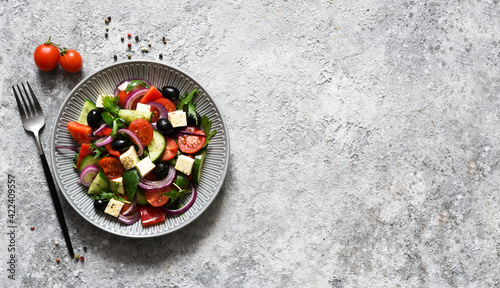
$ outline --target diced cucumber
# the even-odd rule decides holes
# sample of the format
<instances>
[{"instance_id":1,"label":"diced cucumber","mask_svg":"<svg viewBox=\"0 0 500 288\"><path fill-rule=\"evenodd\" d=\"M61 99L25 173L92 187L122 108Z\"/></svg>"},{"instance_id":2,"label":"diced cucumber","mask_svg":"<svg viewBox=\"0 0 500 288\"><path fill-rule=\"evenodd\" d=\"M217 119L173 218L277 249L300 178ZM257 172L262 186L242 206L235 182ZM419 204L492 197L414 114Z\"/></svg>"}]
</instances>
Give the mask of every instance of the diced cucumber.
<instances>
[{"instance_id":1,"label":"diced cucumber","mask_svg":"<svg viewBox=\"0 0 500 288\"><path fill-rule=\"evenodd\" d=\"M150 156L152 162L154 162L158 160L163 154L166 148L166 141L164 136L159 131L155 130L153 132L153 138L149 145L147 145L147 146L149 153L149 158Z\"/></svg>"},{"instance_id":2,"label":"diced cucumber","mask_svg":"<svg viewBox=\"0 0 500 288\"><path fill-rule=\"evenodd\" d=\"M82 109L81 113L77 122L81 124L88 125L87 118L88 113L92 110L97 108L95 104L91 101L90 100L86 100Z\"/></svg>"},{"instance_id":3,"label":"diced cucumber","mask_svg":"<svg viewBox=\"0 0 500 288\"><path fill-rule=\"evenodd\" d=\"M192 171L192 180L197 184L201 183L200 182L201 177L201 173L204 161L206 157L207 150L205 149L197 155L195 157L193 166Z\"/></svg>"},{"instance_id":4,"label":"diced cucumber","mask_svg":"<svg viewBox=\"0 0 500 288\"><path fill-rule=\"evenodd\" d=\"M110 185L109 180L106 176L101 170L94 179L90 186L88 190L88 195L93 195L100 194L102 190L103 191L107 191L108 190Z\"/></svg>"},{"instance_id":5,"label":"diced cucumber","mask_svg":"<svg viewBox=\"0 0 500 288\"><path fill-rule=\"evenodd\" d=\"M136 195L137 199L136 200L138 205L148 205L149 203L146 199L144 191L140 189L137 189Z\"/></svg>"},{"instance_id":6,"label":"diced cucumber","mask_svg":"<svg viewBox=\"0 0 500 288\"><path fill-rule=\"evenodd\" d=\"M94 155L90 155L85 157L84 157L81 162L78 170L79 170L80 175L84 168L90 165L93 165L98 166L98 162L102 158L98 157L96 159Z\"/></svg>"},{"instance_id":7,"label":"diced cucumber","mask_svg":"<svg viewBox=\"0 0 500 288\"><path fill-rule=\"evenodd\" d=\"M148 121L149 122L151 122L152 112L150 111L142 111L132 110L122 109L118 111L118 116L124 120L127 125L131 123L133 121L137 119L144 119Z\"/></svg>"}]
</instances>

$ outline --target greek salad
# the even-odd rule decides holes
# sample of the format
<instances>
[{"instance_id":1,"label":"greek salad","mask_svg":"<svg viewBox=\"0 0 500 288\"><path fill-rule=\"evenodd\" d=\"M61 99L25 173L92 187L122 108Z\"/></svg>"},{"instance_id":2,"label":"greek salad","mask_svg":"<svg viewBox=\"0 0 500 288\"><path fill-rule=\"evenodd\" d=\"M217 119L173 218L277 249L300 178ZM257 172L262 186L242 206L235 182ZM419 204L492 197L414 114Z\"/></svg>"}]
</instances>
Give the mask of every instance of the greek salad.
<instances>
[{"instance_id":1,"label":"greek salad","mask_svg":"<svg viewBox=\"0 0 500 288\"><path fill-rule=\"evenodd\" d=\"M98 96L96 102L86 100L78 120L67 123L67 130L79 145L74 147L55 147L59 149L74 149L77 153L72 163L79 174L79 184L87 187L87 194L94 199L95 210L117 217L120 222L127 225L133 224L140 220L143 227L165 221L167 215L181 215L191 208L197 197L197 185L200 181L208 144L217 131L211 129L212 123L207 116L200 115L196 110L194 101L198 94L197 88L182 94L176 87L168 86L158 89L144 79L131 79L118 84L113 94L103 94ZM183 201L183 197L190 197L188 201Z\"/></svg>"}]
</instances>

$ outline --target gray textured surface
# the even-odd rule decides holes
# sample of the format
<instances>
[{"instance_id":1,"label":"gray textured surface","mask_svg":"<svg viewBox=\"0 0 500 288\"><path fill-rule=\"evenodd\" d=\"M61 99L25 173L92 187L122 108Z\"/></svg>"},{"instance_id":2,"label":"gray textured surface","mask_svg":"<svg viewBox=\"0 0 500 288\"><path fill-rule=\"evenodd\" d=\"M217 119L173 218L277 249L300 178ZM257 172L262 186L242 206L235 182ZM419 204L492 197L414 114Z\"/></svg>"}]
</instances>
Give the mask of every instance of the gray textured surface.
<instances>
[{"instance_id":1,"label":"gray textured surface","mask_svg":"<svg viewBox=\"0 0 500 288\"><path fill-rule=\"evenodd\" d=\"M1 148L5 155L0 159L2 239L0 272L2 285L49 287L109 286L126 288L131 281L142 287L302 287L500 287L500 239L499 168L500 116L499 112L500 8L497 1L304 1L245 3L250 1L163 3L121 1L119 5L108 1L47 1L37 3L5 0L0 1L0 79L2 95L0 102ZM163 62L178 67L193 77L212 95L226 119L231 140L230 168L223 191L203 217L181 231L164 237L145 240L122 238L103 232L87 223L63 200L63 205L76 251L87 258L83 263L68 258L38 159L34 156L35 144L22 128L9 85L27 79L33 83L48 117L42 140L47 152L55 114L64 98L82 78L113 62L113 55L126 62L127 46L118 39L128 32L153 42L150 54L141 54L134 44L133 59L157 59L160 52L164 54ZM35 47L52 35L54 41L81 51L84 61L83 72L71 76L60 69L49 73L38 71L31 58ZM15 282L7 279L7 173L17 176L17 266ZM104 37L104 16L112 16L108 40ZM169 42L164 46L159 39L165 35Z\"/></svg>"}]
</instances>

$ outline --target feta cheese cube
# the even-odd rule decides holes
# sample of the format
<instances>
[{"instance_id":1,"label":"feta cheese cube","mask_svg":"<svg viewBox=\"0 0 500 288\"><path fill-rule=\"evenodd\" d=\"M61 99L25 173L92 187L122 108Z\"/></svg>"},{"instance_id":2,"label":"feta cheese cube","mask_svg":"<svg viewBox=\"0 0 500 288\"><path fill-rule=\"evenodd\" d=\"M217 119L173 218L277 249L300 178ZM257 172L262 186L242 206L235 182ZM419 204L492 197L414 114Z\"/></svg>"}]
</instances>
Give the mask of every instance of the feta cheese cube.
<instances>
[{"instance_id":1,"label":"feta cheese cube","mask_svg":"<svg viewBox=\"0 0 500 288\"><path fill-rule=\"evenodd\" d=\"M112 179L110 181L110 187L112 192L116 192L115 191L121 194L124 194L123 182L123 178L122 177L118 177L120 178Z\"/></svg>"},{"instance_id":2,"label":"feta cheese cube","mask_svg":"<svg viewBox=\"0 0 500 288\"><path fill-rule=\"evenodd\" d=\"M174 168L179 171L185 173L183 174L189 175L191 174L193 165L195 160L189 157L184 155L180 155L177 160L176 164Z\"/></svg>"},{"instance_id":3,"label":"feta cheese cube","mask_svg":"<svg viewBox=\"0 0 500 288\"><path fill-rule=\"evenodd\" d=\"M129 82L126 81L124 82L120 85L117 87L120 91L122 91L126 90L127 86L128 86Z\"/></svg>"},{"instance_id":4,"label":"feta cheese cube","mask_svg":"<svg viewBox=\"0 0 500 288\"><path fill-rule=\"evenodd\" d=\"M181 110L176 110L178 111L169 112L168 115L168 119L171 123L173 128L179 127L183 127L187 126L187 121L186 112L185 112Z\"/></svg>"},{"instance_id":5,"label":"feta cheese cube","mask_svg":"<svg viewBox=\"0 0 500 288\"><path fill-rule=\"evenodd\" d=\"M130 148L124 153L120 155L120 160L124 166L126 170L133 169L139 160L139 158L136 151L134 146L130 146Z\"/></svg>"},{"instance_id":6,"label":"feta cheese cube","mask_svg":"<svg viewBox=\"0 0 500 288\"><path fill-rule=\"evenodd\" d=\"M116 200L112 198L109 202L104 212L115 217L118 217L119 214L124 204L125 203Z\"/></svg>"},{"instance_id":7,"label":"feta cheese cube","mask_svg":"<svg viewBox=\"0 0 500 288\"><path fill-rule=\"evenodd\" d=\"M141 177L143 177L147 175L149 173L155 168L155 164L153 163L152 162L150 157L148 156L147 156L135 165L135 166Z\"/></svg>"},{"instance_id":8,"label":"feta cheese cube","mask_svg":"<svg viewBox=\"0 0 500 288\"><path fill-rule=\"evenodd\" d=\"M96 102L96 106L97 108L101 108L105 107L103 105L103 98L102 100L103 94L102 94L98 96Z\"/></svg>"},{"instance_id":9,"label":"feta cheese cube","mask_svg":"<svg viewBox=\"0 0 500 288\"><path fill-rule=\"evenodd\" d=\"M151 108L151 105L144 104L140 103L137 103L136 110L139 111L149 112Z\"/></svg>"}]
</instances>

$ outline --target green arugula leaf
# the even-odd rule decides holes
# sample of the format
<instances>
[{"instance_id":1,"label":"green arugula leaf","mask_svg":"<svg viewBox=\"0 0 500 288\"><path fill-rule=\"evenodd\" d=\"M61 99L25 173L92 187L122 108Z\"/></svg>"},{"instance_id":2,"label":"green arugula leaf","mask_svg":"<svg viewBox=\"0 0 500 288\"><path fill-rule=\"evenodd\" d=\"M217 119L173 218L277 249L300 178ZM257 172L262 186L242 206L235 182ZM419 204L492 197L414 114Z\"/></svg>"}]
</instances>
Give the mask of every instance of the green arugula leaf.
<instances>
[{"instance_id":1,"label":"green arugula leaf","mask_svg":"<svg viewBox=\"0 0 500 288\"><path fill-rule=\"evenodd\" d=\"M101 190L101 192L100 194L92 195L91 197L95 200L99 200L108 201L111 199L115 199L115 200L129 204L131 204L131 202L124 199L120 196L112 192L108 192Z\"/></svg>"},{"instance_id":2,"label":"green arugula leaf","mask_svg":"<svg viewBox=\"0 0 500 288\"><path fill-rule=\"evenodd\" d=\"M183 110L187 112L188 108L187 105L191 104L198 92L199 91L195 88L188 94L180 99L180 101L177 107L178 110ZM194 104L193 107L191 108L194 108Z\"/></svg>"},{"instance_id":3,"label":"green arugula leaf","mask_svg":"<svg viewBox=\"0 0 500 288\"><path fill-rule=\"evenodd\" d=\"M73 159L73 166L76 170L77 169L77 165L79 157L79 153L76 153Z\"/></svg>"},{"instance_id":4,"label":"green arugula leaf","mask_svg":"<svg viewBox=\"0 0 500 288\"><path fill-rule=\"evenodd\" d=\"M106 112L101 113L101 115L104 121L108 127L113 127L113 118L111 113L107 111L104 111Z\"/></svg>"},{"instance_id":5,"label":"green arugula leaf","mask_svg":"<svg viewBox=\"0 0 500 288\"><path fill-rule=\"evenodd\" d=\"M187 194L191 193L193 191L189 189L180 189L179 191L175 189L170 188L169 191L167 191L161 194L162 195L168 196L173 202Z\"/></svg>"},{"instance_id":6,"label":"green arugula leaf","mask_svg":"<svg viewBox=\"0 0 500 288\"><path fill-rule=\"evenodd\" d=\"M114 118L112 126L112 131L110 135L114 138L115 138L118 130L126 127L124 120L121 118L117 117L115 118Z\"/></svg>"},{"instance_id":7,"label":"green arugula leaf","mask_svg":"<svg viewBox=\"0 0 500 288\"><path fill-rule=\"evenodd\" d=\"M206 147L212 138L213 137L216 135L217 131L218 130L215 130L211 131L212 121L210 121L208 117L205 114L201 119L201 124L204 132L207 137L206 138L205 143L203 147L204 148Z\"/></svg>"},{"instance_id":8,"label":"green arugula leaf","mask_svg":"<svg viewBox=\"0 0 500 288\"><path fill-rule=\"evenodd\" d=\"M95 142L90 144L89 149L94 153L95 153L94 159L100 157L102 155L107 155L108 152L107 151L104 146L96 146L96 144Z\"/></svg>"},{"instance_id":9,"label":"green arugula leaf","mask_svg":"<svg viewBox=\"0 0 500 288\"><path fill-rule=\"evenodd\" d=\"M125 90L127 93L134 89L134 88L138 86L140 88L149 88L149 86L145 81L139 80L134 80L130 81Z\"/></svg>"}]
</instances>

